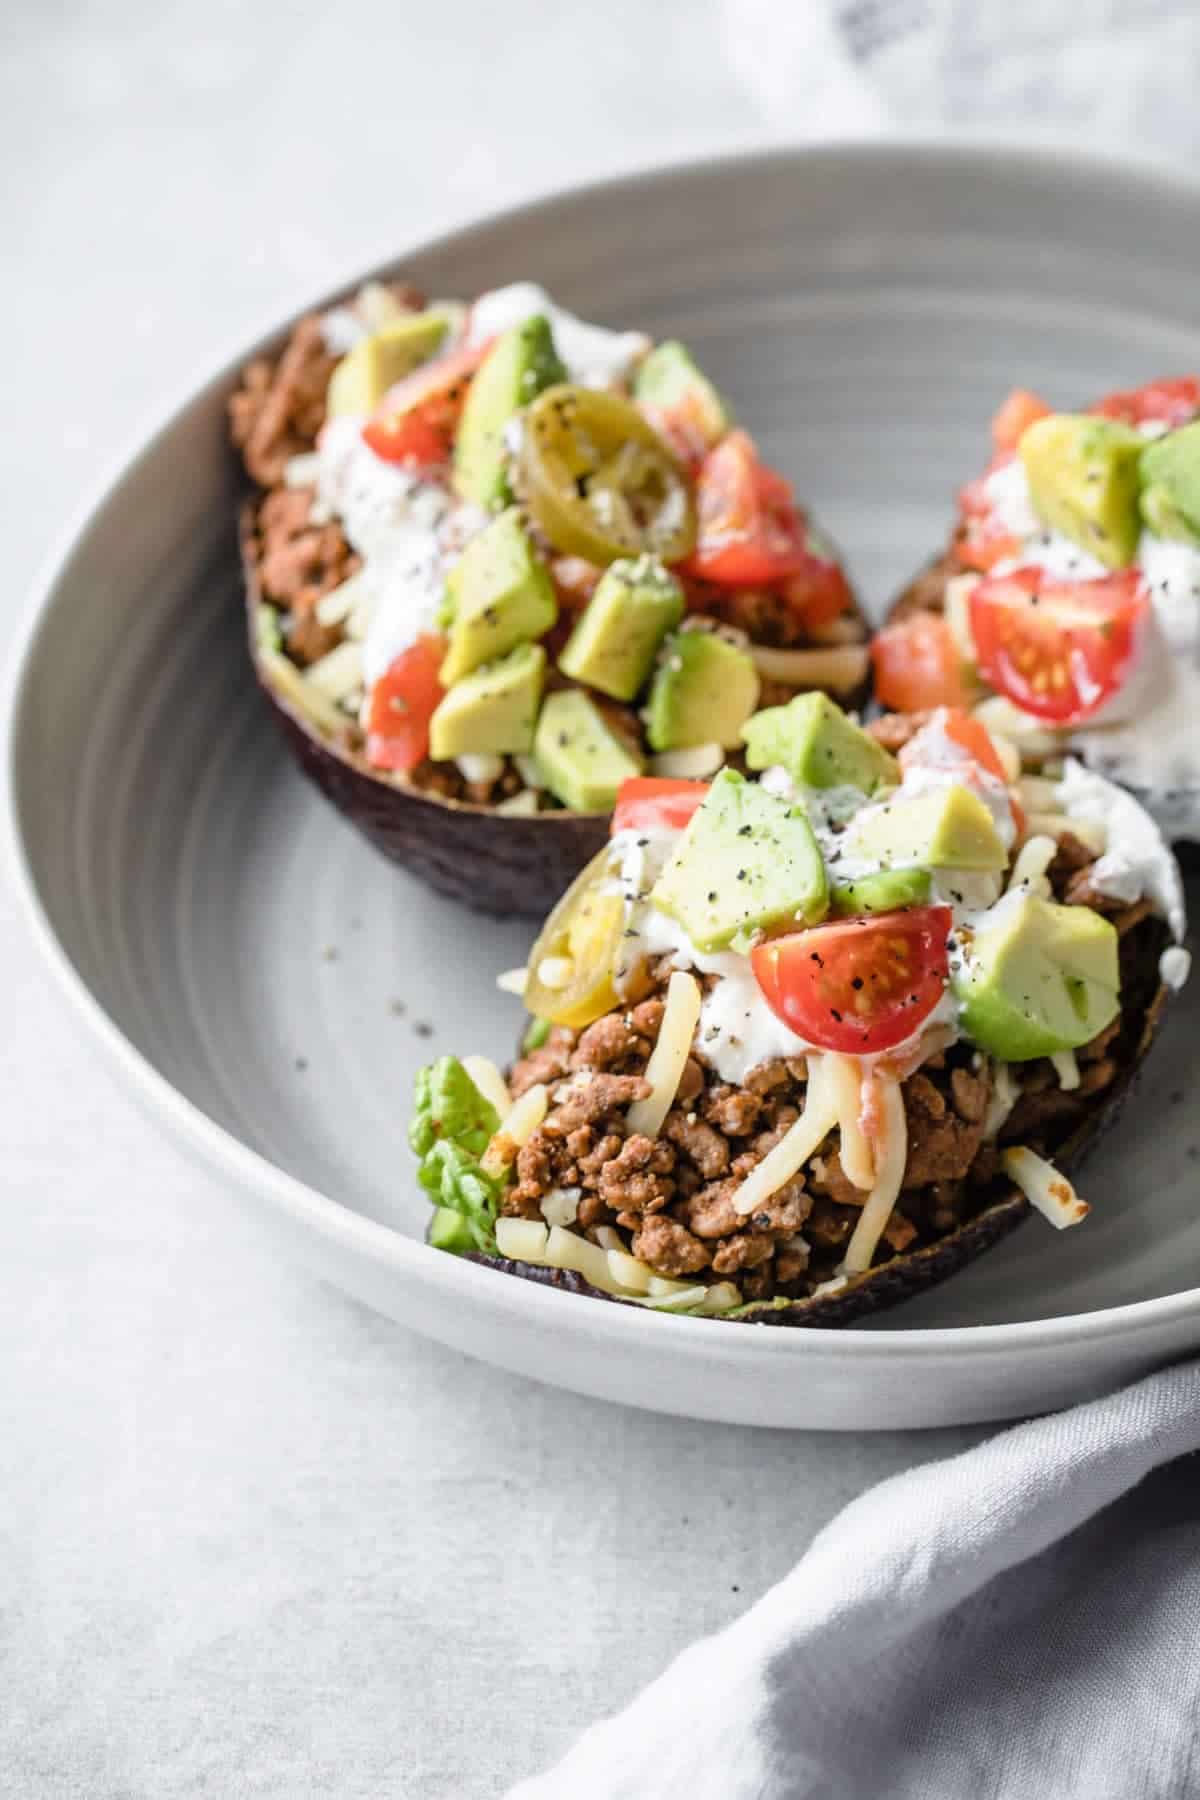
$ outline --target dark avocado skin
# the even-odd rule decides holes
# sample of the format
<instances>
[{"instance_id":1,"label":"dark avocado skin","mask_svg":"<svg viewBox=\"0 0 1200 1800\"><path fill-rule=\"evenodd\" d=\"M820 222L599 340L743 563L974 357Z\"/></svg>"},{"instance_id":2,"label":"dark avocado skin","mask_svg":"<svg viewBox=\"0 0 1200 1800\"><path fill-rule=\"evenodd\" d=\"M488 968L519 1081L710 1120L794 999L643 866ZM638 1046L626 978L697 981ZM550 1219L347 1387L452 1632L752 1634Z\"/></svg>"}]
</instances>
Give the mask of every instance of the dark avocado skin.
<instances>
[{"instance_id":1,"label":"dark avocado skin","mask_svg":"<svg viewBox=\"0 0 1200 1800\"><path fill-rule=\"evenodd\" d=\"M880 1264L838 1291L779 1304L750 1304L733 1316L715 1316L712 1323L833 1328L844 1326L892 1307L939 1284L976 1259L1030 1217L1033 1208L1014 1185L999 1182L999 1192L973 1219L937 1242ZM1158 978L1158 958L1169 939L1165 925L1156 918L1147 918L1131 931L1126 974L1126 1009L1131 1021L1140 1021L1131 1044L1126 1046L1123 1066L1099 1107L1065 1140L1050 1147L1056 1165L1065 1173L1073 1173L1117 1120L1138 1079L1165 1012L1169 992ZM493 1269L571 1294L582 1294L618 1305L626 1303L597 1289L577 1273L477 1254L470 1258Z\"/></svg>"},{"instance_id":2,"label":"dark avocado skin","mask_svg":"<svg viewBox=\"0 0 1200 1800\"><path fill-rule=\"evenodd\" d=\"M244 507L239 526L249 648L258 684L303 771L386 857L400 864L439 893L490 915L545 917L567 887L608 838L608 815L557 812L524 819L402 788L379 778L362 757L323 738L270 686L259 665L256 652L255 617L259 599L252 554L254 505Z\"/></svg>"},{"instance_id":3,"label":"dark avocado skin","mask_svg":"<svg viewBox=\"0 0 1200 1800\"><path fill-rule=\"evenodd\" d=\"M886 623L897 622L919 611L943 613L946 583L949 579L963 571L955 559L952 545L931 561L896 597L887 616ZM1200 841L1183 839L1175 841L1172 847L1185 873L1190 874L1200 872ZM1130 792L1145 804L1145 792L1131 787Z\"/></svg>"},{"instance_id":4,"label":"dark avocado skin","mask_svg":"<svg viewBox=\"0 0 1200 1800\"><path fill-rule=\"evenodd\" d=\"M610 815L554 811L523 818L400 787L380 778L364 758L321 737L272 687L260 668L256 651L255 615L260 600L253 556L255 503L248 500L240 514L239 535L249 649L258 684L303 771L384 856L409 870L434 890L477 911L499 917L525 916L543 920L576 876L607 840ZM866 693L849 696L844 704L861 706Z\"/></svg>"}]
</instances>

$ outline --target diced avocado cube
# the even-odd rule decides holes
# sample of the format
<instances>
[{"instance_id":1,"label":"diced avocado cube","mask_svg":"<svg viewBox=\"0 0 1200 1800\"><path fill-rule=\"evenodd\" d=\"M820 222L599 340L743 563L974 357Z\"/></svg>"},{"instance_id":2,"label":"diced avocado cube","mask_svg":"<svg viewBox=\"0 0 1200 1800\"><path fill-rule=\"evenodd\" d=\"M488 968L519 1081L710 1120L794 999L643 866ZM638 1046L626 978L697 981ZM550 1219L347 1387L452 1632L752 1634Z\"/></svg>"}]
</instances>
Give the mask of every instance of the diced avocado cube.
<instances>
[{"instance_id":1,"label":"diced avocado cube","mask_svg":"<svg viewBox=\"0 0 1200 1800\"><path fill-rule=\"evenodd\" d=\"M1195 544L1200 543L1200 422L1182 427L1148 443L1141 454L1141 512L1145 523L1156 535Z\"/></svg>"},{"instance_id":2,"label":"diced avocado cube","mask_svg":"<svg viewBox=\"0 0 1200 1800\"><path fill-rule=\"evenodd\" d=\"M549 321L542 315L536 315L500 334L477 371L467 394L455 442L453 478L456 491L464 499L490 511L512 500L508 477L509 454L505 441L505 429L514 415L546 388L567 379L567 372L556 351Z\"/></svg>"},{"instance_id":3,"label":"diced avocado cube","mask_svg":"<svg viewBox=\"0 0 1200 1800\"><path fill-rule=\"evenodd\" d=\"M951 976L965 1032L981 1048L1006 1061L1023 1061L1082 1046L1104 1029L1120 1013L1118 939L1114 925L1086 907L1060 905L1029 894L1015 894L997 903L993 918L962 945L961 964Z\"/></svg>"},{"instance_id":4,"label":"diced avocado cube","mask_svg":"<svg viewBox=\"0 0 1200 1800\"><path fill-rule=\"evenodd\" d=\"M644 762L634 748L612 730L596 703L579 688L551 693L543 705L535 732L533 755L546 786L565 807L578 812L610 812L622 782L643 772Z\"/></svg>"},{"instance_id":5,"label":"diced avocado cube","mask_svg":"<svg viewBox=\"0 0 1200 1800\"><path fill-rule=\"evenodd\" d=\"M362 415L372 412L390 388L435 353L443 342L448 322L445 313L435 310L405 315L357 343L335 366L327 389L326 408L328 415Z\"/></svg>"},{"instance_id":6,"label":"diced avocado cube","mask_svg":"<svg viewBox=\"0 0 1200 1800\"><path fill-rule=\"evenodd\" d=\"M651 905L678 921L696 947L705 953L723 949L736 939L744 941L757 931L785 923L816 924L828 911L828 881L821 853L804 810L784 802L727 767L718 774L650 895Z\"/></svg>"},{"instance_id":7,"label":"diced avocado cube","mask_svg":"<svg viewBox=\"0 0 1200 1800\"><path fill-rule=\"evenodd\" d=\"M988 807L967 787L952 785L915 795L898 795L861 812L843 835L842 850L846 859L875 862L891 868L953 868L968 871L1003 871L1009 859Z\"/></svg>"},{"instance_id":8,"label":"diced avocado cube","mask_svg":"<svg viewBox=\"0 0 1200 1800\"><path fill-rule=\"evenodd\" d=\"M559 668L568 676L624 702L633 698L646 680L662 639L683 617L684 597L680 584L656 558L645 555L635 560L618 560L607 567L559 657Z\"/></svg>"},{"instance_id":9,"label":"diced avocado cube","mask_svg":"<svg viewBox=\"0 0 1200 1800\"><path fill-rule=\"evenodd\" d=\"M695 630L672 633L662 644L644 713L649 745L658 752L715 743L727 749L740 745L742 728L756 706L760 688L758 673L749 652L714 632Z\"/></svg>"},{"instance_id":10,"label":"diced avocado cube","mask_svg":"<svg viewBox=\"0 0 1200 1800\"><path fill-rule=\"evenodd\" d=\"M657 414L668 420L698 454L714 446L734 424L732 412L714 386L701 371L686 348L677 341L669 340L658 345L639 366L634 385L634 398L652 416Z\"/></svg>"},{"instance_id":11,"label":"diced avocado cube","mask_svg":"<svg viewBox=\"0 0 1200 1800\"><path fill-rule=\"evenodd\" d=\"M532 750L535 726L545 675L546 655L542 645L525 643L495 663L483 665L448 689L430 720L430 755L436 760L449 760L466 754L525 754Z\"/></svg>"},{"instance_id":12,"label":"diced avocado cube","mask_svg":"<svg viewBox=\"0 0 1200 1800\"><path fill-rule=\"evenodd\" d=\"M849 785L869 795L881 786L898 784L901 775L896 760L876 740L849 719L843 710L824 693L814 692L798 695L785 705L766 709L749 718L741 734L747 746L747 765L756 771L777 765L785 768L794 783L819 790Z\"/></svg>"},{"instance_id":13,"label":"diced avocado cube","mask_svg":"<svg viewBox=\"0 0 1200 1800\"><path fill-rule=\"evenodd\" d=\"M931 875L927 869L911 868L882 870L845 882L834 882L831 889L831 905L834 912L843 916L855 916L892 911L925 903L929 898L932 885Z\"/></svg>"},{"instance_id":14,"label":"diced avocado cube","mask_svg":"<svg viewBox=\"0 0 1200 1800\"><path fill-rule=\"evenodd\" d=\"M509 508L472 539L447 576L448 601L452 609L448 650L438 674L443 687L450 687L483 663L496 661L520 643L541 637L557 619L557 603L549 573L536 555L515 508Z\"/></svg>"},{"instance_id":15,"label":"diced avocado cube","mask_svg":"<svg viewBox=\"0 0 1200 1800\"><path fill-rule=\"evenodd\" d=\"M434 1211L428 1228L427 1241L431 1247L455 1254L469 1254L476 1250L477 1246L465 1215L449 1207L437 1206Z\"/></svg>"},{"instance_id":16,"label":"diced avocado cube","mask_svg":"<svg viewBox=\"0 0 1200 1800\"><path fill-rule=\"evenodd\" d=\"M1139 497L1139 469L1145 441L1135 429L1114 420L1087 415L1051 414L1029 426L1020 439L1019 454L1026 473L1033 508L1045 524L1060 531L1111 569L1132 563L1140 534Z\"/></svg>"}]
</instances>

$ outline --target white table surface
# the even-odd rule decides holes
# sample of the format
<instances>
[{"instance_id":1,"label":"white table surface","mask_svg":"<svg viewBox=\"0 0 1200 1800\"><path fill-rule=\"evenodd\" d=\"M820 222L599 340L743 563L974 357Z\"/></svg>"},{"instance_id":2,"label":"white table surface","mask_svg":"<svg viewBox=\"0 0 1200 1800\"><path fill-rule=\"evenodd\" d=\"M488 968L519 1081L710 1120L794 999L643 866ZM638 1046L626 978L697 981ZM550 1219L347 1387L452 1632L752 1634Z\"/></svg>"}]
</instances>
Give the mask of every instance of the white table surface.
<instances>
[{"instance_id":1,"label":"white table surface","mask_svg":"<svg viewBox=\"0 0 1200 1800\"><path fill-rule=\"evenodd\" d=\"M973 1442L977 1431L854 1439L789 1436L654 1418L523 1383L425 1342L272 1259L211 1177L187 1165L115 1084L39 964L8 889L0 893L1 1124L6 1170L0 1237L0 1793L24 1796L331 1795L447 1800L490 1794L551 1759L592 1716L616 1707L692 1637L721 1625L783 1573L830 1514L867 1484L902 1466ZM716 18L703 0L511 0L491 8L357 0L321 11L221 0L37 8L19 0L0 29L0 148L8 430L2 436L10 617L39 558L115 452L203 366L314 289L445 223L592 173L764 139L768 129L723 66Z\"/></svg>"}]
</instances>

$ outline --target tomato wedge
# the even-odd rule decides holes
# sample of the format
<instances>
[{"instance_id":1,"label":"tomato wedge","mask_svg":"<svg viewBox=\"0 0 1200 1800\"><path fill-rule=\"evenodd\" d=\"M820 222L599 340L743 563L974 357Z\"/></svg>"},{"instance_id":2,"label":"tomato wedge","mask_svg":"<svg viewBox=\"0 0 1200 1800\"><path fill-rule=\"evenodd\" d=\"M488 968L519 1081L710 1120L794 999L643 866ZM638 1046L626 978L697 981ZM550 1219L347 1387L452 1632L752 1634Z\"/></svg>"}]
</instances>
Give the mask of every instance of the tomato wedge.
<instances>
[{"instance_id":1,"label":"tomato wedge","mask_svg":"<svg viewBox=\"0 0 1200 1800\"><path fill-rule=\"evenodd\" d=\"M1021 437L1027 428L1041 418L1048 416L1051 409L1038 395L1028 390L1014 389L993 417L991 429L993 442L997 451L1015 452Z\"/></svg>"},{"instance_id":2,"label":"tomato wedge","mask_svg":"<svg viewBox=\"0 0 1200 1800\"><path fill-rule=\"evenodd\" d=\"M1055 724L1071 725L1092 717L1123 684L1136 657L1138 629L1150 603L1140 573L1136 568L1084 583L1048 580L1039 568L1023 568L1003 577L985 577L969 596L970 623L980 669L987 682L1024 711Z\"/></svg>"},{"instance_id":3,"label":"tomato wedge","mask_svg":"<svg viewBox=\"0 0 1200 1800\"><path fill-rule=\"evenodd\" d=\"M406 772L416 767L429 753L429 723L444 693L437 676L446 651L445 639L431 634L420 636L414 644L399 654L372 688L367 719L367 759L374 767Z\"/></svg>"},{"instance_id":4,"label":"tomato wedge","mask_svg":"<svg viewBox=\"0 0 1200 1800\"><path fill-rule=\"evenodd\" d=\"M770 940L752 950L752 966L758 985L773 1013L813 1047L865 1056L893 1048L914 1033L942 998L949 972L947 941L954 917L949 907L934 905L847 919Z\"/></svg>"},{"instance_id":5,"label":"tomato wedge","mask_svg":"<svg viewBox=\"0 0 1200 1800\"><path fill-rule=\"evenodd\" d=\"M1015 452L1005 449L996 454L983 474L960 489L958 499L963 529L954 542L954 555L960 564L971 569L986 571L1002 560L1016 555L1020 549L1020 540L1007 532L996 516L986 487L990 476L1013 461Z\"/></svg>"},{"instance_id":6,"label":"tomato wedge","mask_svg":"<svg viewBox=\"0 0 1200 1800\"><path fill-rule=\"evenodd\" d=\"M610 829L611 834L626 830L646 831L658 829L683 830L708 792L708 784L701 781L638 777L625 780L619 789Z\"/></svg>"},{"instance_id":7,"label":"tomato wedge","mask_svg":"<svg viewBox=\"0 0 1200 1800\"><path fill-rule=\"evenodd\" d=\"M842 569L836 560L821 554L810 535L804 566L780 584L780 591L789 608L806 627L813 629L828 625L852 608L851 588Z\"/></svg>"},{"instance_id":8,"label":"tomato wedge","mask_svg":"<svg viewBox=\"0 0 1200 1800\"><path fill-rule=\"evenodd\" d=\"M424 365L390 389L362 431L363 439L379 458L389 462L435 468L448 462L470 382L490 345L463 348Z\"/></svg>"},{"instance_id":9,"label":"tomato wedge","mask_svg":"<svg viewBox=\"0 0 1200 1800\"><path fill-rule=\"evenodd\" d=\"M967 698L961 659L948 624L939 614L918 612L880 630L870 645L877 699L889 709L905 712L929 710L942 705L960 707Z\"/></svg>"},{"instance_id":10,"label":"tomato wedge","mask_svg":"<svg viewBox=\"0 0 1200 1800\"><path fill-rule=\"evenodd\" d=\"M720 585L744 586L769 585L803 572L809 560L807 524L786 479L760 462L752 440L744 430L732 430L703 460L697 478L698 535L695 549L683 564L685 572Z\"/></svg>"},{"instance_id":11,"label":"tomato wedge","mask_svg":"<svg viewBox=\"0 0 1200 1800\"><path fill-rule=\"evenodd\" d=\"M1156 380L1132 390L1114 392L1103 398L1093 410L1103 416L1119 419L1130 424L1160 423L1174 429L1188 423L1200 412L1200 378L1193 376Z\"/></svg>"}]
</instances>

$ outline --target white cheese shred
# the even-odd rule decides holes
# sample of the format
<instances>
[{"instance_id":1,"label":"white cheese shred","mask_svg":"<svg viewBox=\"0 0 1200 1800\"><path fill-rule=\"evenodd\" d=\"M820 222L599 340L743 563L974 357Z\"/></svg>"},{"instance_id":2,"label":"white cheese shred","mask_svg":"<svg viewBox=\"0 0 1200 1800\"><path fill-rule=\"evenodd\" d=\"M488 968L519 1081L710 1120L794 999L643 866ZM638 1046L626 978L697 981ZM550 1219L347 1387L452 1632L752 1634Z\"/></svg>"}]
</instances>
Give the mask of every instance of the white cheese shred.
<instances>
[{"instance_id":1,"label":"white cheese shred","mask_svg":"<svg viewBox=\"0 0 1200 1800\"><path fill-rule=\"evenodd\" d=\"M1076 1056L1073 1050L1068 1049L1051 1054L1050 1059L1059 1081L1060 1088L1065 1091L1075 1091L1080 1085L1080 1073Z\"/></svg>"},{"instance_id":2,"label":"white cheese shred","mask_svg":"<svg viewBox=\"0 0 1200 1800\"><path fill-rule=\"evenodd\" d=\"M674 971L669 980L665 1007L657 1041L646 1067L645 1077L651 1086L651 1094L632 1104L627 1115L629 1133L656 1137L674 1101L691 1048L702 1005L701 989L693 976L685 971Z\"/></svg>"},{"instance_id":3,"label":"white cheese shred","mask_svg":"<svg viewBox=\"0 0 1200 1800\"><path fill-rule=\"evenodd\" d=\"M732 1205L739 1215L748 1216L799 1170L838 1122L837 1098L825 1064L827 1059L824 1055L810 1054L808 1060L808 1079L805 1104L800 1116L778 1143L732 1195Z\"/></svg>"},{"instance_id":4,"label":"white cheese shred","mask_svg":"<svg viewBox=\"0 0 1200 1800\"><path fill-rule=\"evenodd\" d=\"M494 1108L502 1121L512 1108L513 1102L506 1083L496 1063L484 1056L469 1055L462 1058L462 1064L477 1089Z\"/></svg>"},{"instance_id":5,"label":"white cheese shred","mask_svg":"<svg viewBox=\"0 0 1200 1800\"><path fill-rule=\"evenodd\" d=\"M1027 1146L1008 1148L1002 1152L1001 1160L1004 1170L1029 1201L1058 1230L1081 1224L1091 1209L1077 1194L1071 1184L1053 1165Z\"/></svg>"},{"instance_id":6,"label":"white cheese shred","mask_svg":"<svg viewBox=\"0 0 1200 1800\"><path fill-rule=\"evenodd\" d=\"M752 644L749 652L761 677L799 688L827 688L836 693L851 693L865 681L869 667L869 653L865 645L857 644L815 649L787 650Z\"/></svg>"},{"instance_id":7,"label":"white cheese shred","mask_svg":"<svg viewBox=\"0 0 1200 1800\"><path fill-rule=\"evenodd\" d=\"M516 1160L517 1154L545 1119L548 1108L548 1090L544 1084L535 1084L507 1109L482 1158L482 1165L488 1173L499 1175Z\"/></svg>"},{"instance_id":8,"label":"white cheese shred","mask_svg":"<svg viewBox=\"0 0 1200 1800\"><path fill-rule=\"evenodd\" d=\"M847 1247L841 1271L848 1276L862 1274L870 1268L878 1244L886 1228L901 1188L907 1157L907 1124L901 1086L898 1081L879 1076L880 1098L883 1127L881 1152L875 1181Z\"/></svg>"},{"instance_id":9,"label":"white cheese shred","mask_svg":"<svg viewBox=\"0 0 1200 1800\"><path fill-rule=\"evenodd\" d=\"M514 1260L535 1263L544 1263L546 1259L546 1248L549 1234L547 1226L535 1220L503 1217L496 1220L495 1232L497 1248L501 1256Z\"/></svg>"},{"instance_id":10,"label":"white cheese shred","mask_svg":"<svg viewBox=\"0 0 1200 1800\"><path fill-rule=\"evenodd\" d=\"M862 1065L857 1059L844 1054L830 1053L827 1057L827 1070L837 1105L840 1134L840 1159L843 1172L855 1187L867 1192L873 1188L876 1178L874 1154L862 1127L863 1081Z\"/></svg>"},{"instance_id":11,"label":"white cheese shred","mask_svg":"<svg viewBox=\"0 0 1200 1800\"><path fill-rule=\"evenodd\" d=\"M1051 898L1052 890L1045 873L1057 852L1057 842L1052 836L1036 835L1027 839L1016 858L1008 882L1008 892L1021 889L1044 898Z\"/></svg>"},{"instance_id":12,"label":"white cheese shred","mask_svg":"<svg viewBox=\"0 0 1200 1800\"><path fill-rule=\"evenodd\" d=\"M523 998L528 980L528 972L525 966L505 971L496 977L495 985L502 991Z\"/></svg>"}]
</instances>

